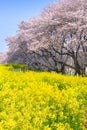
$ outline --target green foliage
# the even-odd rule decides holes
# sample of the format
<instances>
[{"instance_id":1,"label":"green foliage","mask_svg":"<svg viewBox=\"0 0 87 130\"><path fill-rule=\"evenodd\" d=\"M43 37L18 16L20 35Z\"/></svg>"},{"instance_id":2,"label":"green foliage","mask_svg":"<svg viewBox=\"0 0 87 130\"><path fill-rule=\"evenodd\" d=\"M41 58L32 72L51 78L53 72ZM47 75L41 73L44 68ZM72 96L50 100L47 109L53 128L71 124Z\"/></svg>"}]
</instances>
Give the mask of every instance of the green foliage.
<instances>
[{"instance_id":1,"label":"green foliage","mask_svg":"<svg viewBox=\"0 0 87 130\"><path fill-rule=\"evenodd\" d=\"M25 71L29 70L29 67L23 64L18 64L14 63L16 64L10 63L12 64L6 64L5 66L10 70L21 71Z\"/></svg>"},{"instance_id":2,"label":"green foliage","mask_svg":"<svg viewBox=\"0 0 87 130\"><path fill-rule=\"evenodd\" d=\"M85 77L83 78L78 76L74 77L70 76L64 76L60 74L44 72L41 72L27 71L24 73L21 71L16 72L8 69L8 66L0 66L0 130L86 130L87 128L86 126L87 122L87 78Z\"/></svg>"}]
</instances>

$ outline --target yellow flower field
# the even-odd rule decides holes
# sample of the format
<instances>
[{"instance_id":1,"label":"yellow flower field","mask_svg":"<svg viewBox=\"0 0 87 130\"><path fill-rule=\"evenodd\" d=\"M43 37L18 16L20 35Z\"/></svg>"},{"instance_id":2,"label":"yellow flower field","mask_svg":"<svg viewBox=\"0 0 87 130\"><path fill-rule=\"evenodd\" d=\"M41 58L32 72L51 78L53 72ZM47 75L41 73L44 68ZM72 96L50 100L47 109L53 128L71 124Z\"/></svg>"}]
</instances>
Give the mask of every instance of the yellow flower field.
<instances>
[{"instance_id":1,"label":"yellow flower field","mask_svg":"<svg viewBox=\"0 0 87 130\"><path fill-rule=\"evenodd\" d=\"M14 71L5 66L0 66L0 130L86 130L87 128L87 79L85 76L84 78L77 76L74 77L70 76L66 76L52 72L53 73L47 72L40 72L28 71L24 72L20 71Z\"/></svg>"}]
</instances>

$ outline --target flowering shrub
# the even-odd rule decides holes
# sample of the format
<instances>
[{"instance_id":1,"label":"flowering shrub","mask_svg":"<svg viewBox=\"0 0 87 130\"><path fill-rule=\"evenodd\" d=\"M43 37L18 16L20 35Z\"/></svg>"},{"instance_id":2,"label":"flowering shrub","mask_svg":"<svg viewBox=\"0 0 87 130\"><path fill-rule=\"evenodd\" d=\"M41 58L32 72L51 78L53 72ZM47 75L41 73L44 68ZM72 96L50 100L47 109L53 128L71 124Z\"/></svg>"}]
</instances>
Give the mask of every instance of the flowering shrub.
<instances>
[{"instance_id":1,"label":"flowering shrub","mask_svg":"<svg viewBox=\"0 0 87 130\"><path fill-rule=\"evenodd\" d=\"M17 72L9 70L6 66L0 66L0 130L86 130L87 128L87 78L67 76L64 76L60 74L44 72L36 72L30 71L25 72L25 73L21 71Z\"/></svg>"}]
</instances>

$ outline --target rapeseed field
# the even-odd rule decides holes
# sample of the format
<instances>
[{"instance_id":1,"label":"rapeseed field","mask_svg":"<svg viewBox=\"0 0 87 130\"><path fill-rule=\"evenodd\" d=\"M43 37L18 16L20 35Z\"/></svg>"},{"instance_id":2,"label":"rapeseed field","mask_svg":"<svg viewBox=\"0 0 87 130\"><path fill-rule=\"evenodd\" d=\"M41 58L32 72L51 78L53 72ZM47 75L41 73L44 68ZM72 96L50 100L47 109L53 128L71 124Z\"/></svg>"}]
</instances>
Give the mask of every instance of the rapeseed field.
<instances>
[{"instance_id":1,"label":"rapeseed field","mask_svg":"<svg viewBox=\"0 0 87 130\"><path fill-rule=\"evenodd\" d=\"M86 77L82 77L76 76L75 77L71 76L66 76L52 72L52 73L48 72L44 72L24 71L24 72L20 70L18 71L12 70L8 68L10 67L2 66L1 64L0 69L0 130L87 130L87 79Z\"/></svg>"}]
</instances>

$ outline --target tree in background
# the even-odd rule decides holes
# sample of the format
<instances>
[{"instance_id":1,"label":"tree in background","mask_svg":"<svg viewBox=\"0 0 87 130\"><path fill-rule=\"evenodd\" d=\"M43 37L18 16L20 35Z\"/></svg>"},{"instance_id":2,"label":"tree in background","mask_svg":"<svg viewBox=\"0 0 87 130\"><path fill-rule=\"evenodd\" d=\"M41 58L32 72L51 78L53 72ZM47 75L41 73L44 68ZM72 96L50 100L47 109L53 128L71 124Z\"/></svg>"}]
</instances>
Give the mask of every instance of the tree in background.
<instances>
[{"instance_id":1,"label":"tree in background","mask_svg":"<svg viewBox=\"0 0 87 130\"><path fill-rule=\"evenodd\" d=\"M63 0L65 1L60 0L60 1L55 3L55 4L50 5L46 8L43 11L38 17L29 19L28 21L22 21L19 25L19 29L16 35L12 37L9 37L6 39L9 43L8 58L10 62L15 62L18 57L21 57L19 61L29 65L32 69L34 68L38 68L44 69L44 66L49 70L59 71L58 64L61 63L61 71L64 72L64 66L68 64L70 65L69 61L68 63L66 62L70 60L68 59L72 59L73 63L74 64L70 66L75 68L75 74L82 74L84 69L84 58L85 46L87 46L87 0Z\"/></svg>"}]
</instances>

